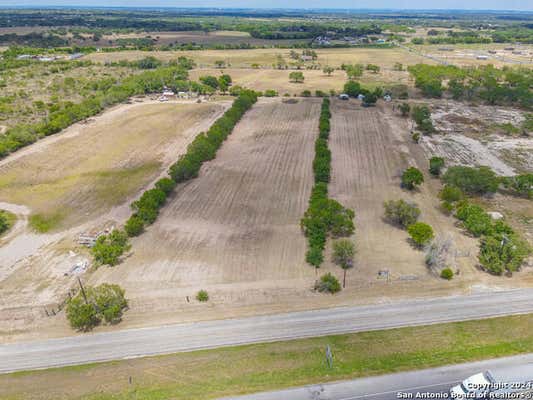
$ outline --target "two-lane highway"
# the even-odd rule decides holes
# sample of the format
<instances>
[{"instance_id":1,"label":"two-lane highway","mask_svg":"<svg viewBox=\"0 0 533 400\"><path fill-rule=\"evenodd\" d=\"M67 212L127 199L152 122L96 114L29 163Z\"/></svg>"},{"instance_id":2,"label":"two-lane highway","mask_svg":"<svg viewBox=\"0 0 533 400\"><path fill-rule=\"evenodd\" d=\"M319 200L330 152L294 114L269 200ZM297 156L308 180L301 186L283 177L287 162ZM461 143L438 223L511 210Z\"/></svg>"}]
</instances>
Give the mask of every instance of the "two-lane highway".
<instances>
[{"instance_id":1,"label":"two-lane highway","mask_svg":"<svg viewBox=\"0 0 533 400\"><path fill-rule=\"evenodd\" d=\"M57 339L0 345L0 373L97 362L226 346L320 336L335 334L476 319L516 314L533 313L533 288L508 291L492 292L467 296L448 297L365 306L334 308L273 315L182 324L81 335Z\"/></svg>"}]
</instances>

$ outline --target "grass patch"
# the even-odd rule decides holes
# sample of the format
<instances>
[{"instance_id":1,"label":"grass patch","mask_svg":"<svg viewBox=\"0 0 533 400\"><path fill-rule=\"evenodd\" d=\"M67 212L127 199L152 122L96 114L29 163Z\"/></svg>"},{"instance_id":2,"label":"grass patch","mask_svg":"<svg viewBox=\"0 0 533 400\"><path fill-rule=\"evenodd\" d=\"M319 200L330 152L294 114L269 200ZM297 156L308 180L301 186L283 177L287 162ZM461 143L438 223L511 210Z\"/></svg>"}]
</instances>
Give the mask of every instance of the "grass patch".
<instances>
[{"instance_id":1,"label":"grass patch","mask_svg":"<svg viewBox=\"0 0 533 400\"><path fill-rule=\"evenodd\" d=\"M507 135L511 136L515 135L519 135L521 133L521 129L520 128L515 126L511 123L503 123L499 124L495 124L494 126L494 130L502 132Z\"/></svg>"},{"instance_id":2,"label":"grass patch","mask_svg":"<svg viewBox=\"0 0 533 400\"><path fill-rule=\"evenodd\" d=\"M60 224L64 217L61 213L58 212L53 214L32 214L29 218L29 224L32 229L39 233L46 233L56 228Z\"/></svg>"},{"instance_id":3,"label":"grass patch","mask_svg":"<svg viewBox=\"0 0 533 400\"><path fill-rule=\"evenodd\" d=\"M21 399L68 399L103 400L131 399L148 400L171 399L180 400L207 399L294 386L432 367L530 352L533 347L533 314L472 321L340 335L317 338L233 347L114 362L19 373L0 376L0 398ZM332 369L327 366L324 350L329 343L335 360Z\"/></svg>"}]
</instances>

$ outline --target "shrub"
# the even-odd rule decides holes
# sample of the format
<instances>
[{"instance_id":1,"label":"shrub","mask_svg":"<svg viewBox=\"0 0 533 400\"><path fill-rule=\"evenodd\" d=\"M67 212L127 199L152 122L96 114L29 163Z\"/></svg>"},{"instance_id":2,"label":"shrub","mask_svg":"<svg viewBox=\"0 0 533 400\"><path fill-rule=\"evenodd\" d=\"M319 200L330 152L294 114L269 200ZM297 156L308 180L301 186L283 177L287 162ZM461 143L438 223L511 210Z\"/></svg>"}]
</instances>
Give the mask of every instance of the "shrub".
<instances>
[{"instance_id":1,"label":"shrub","mask_svg":"<svg viewBox=\"0 0 533 400\"><path fill-rule=\"evenodd\" d=\"M400 112L403 117L407 117L409 115L411 107L410 107L409 103L403 102L399 107Z\"/></svg>"},{"instance_id":2,"label":"shrub","mask_svg":"<svg viewBox=\"0 0 533 400\"><path fill-rule=\"evenodd\" d=\"M67 318L73 328L84 331L88 331L102 322L102 320L108 323L115 323L120 321L124 310L127 306L127 301L125 298L125 291L117 285L105 284L105 283L93 288L89 287L85 288L86 301L81 292L68 301L66 311Z\"/></svg>"},{"instance_id":3,"label":"shrub","mask_svg":"<svg viewBox=\"0 0 533 400\"><path fill-rule=\"evenodd\" d=\"M434 176L439 176L443 167L444 167L445 163L444 159L441 157L435 157L437 156L430 158L429 165L429 169L430 173Z\"/></svg>"},{"instance_id":4,"label":"shrub","mask_svg":"<svg viewBox=\"0 0 533 400\"><path fill-rule=\"evenodd\" d=\"M400 226L405 228L412 224L416 222L420 214L420 210L416 204L412 203L408 203L403 200L391 200L384 203L385 213L385 217L389 222Z\"/></svg>"},{"instance_id":5,"label":"shrub","mask_svg":"<svg viewBox=\"0 0 533 400\"><path fill-rule=\"evenodd\" d=\"M207 291L205 290L201 290L197 292L196 299L201 302L205 302L209 300L209 296Z\"/></svg>"},{"instance_id":6,"label":"shrub","mask_svg":"<svg viewBox=\"0 0 533 400\"><path fill-rule=\"evenodd\" d=\"M301 96L304 97L311 97L311 95L312 95L310 90L305 90L301 92Z\"/></svg>"},{"instance_id":7,"label":"shrub","mask_svg":"<svg viewBox=\"0 0 533 400\"><path fill-rule=\"evenodd\" d=\"M476 168L463 166L454 166L449 168L443 176L443 181L448 184L459 188L466 193L476 195L495 192L498 188L499 184L499 180L495 173L488 167L483 166Z\"/></svg>"},{"instance_id":8,"label":"shrub","mask_svg":"<svg viewBox=\"0 0 533 400\"><path fill-rule=\"evenodd\" d=\"M506 177L502 179L502 183L506 189L514 191L517 195L526 197L533 200L533 176L532 172L527 174L518 175L511 177Z\"/></svg>"},{"instance_id":9,"label":"shrub","mask_svg":"<svg viewBox=\"0 0 533 400\"><path fill-rule=\"evenodd\" d=\"M451 280L452 279L454 275L453 271L449 268L444 268L441 272L440 277L447 280Z\"/></svg>"},{"instance_id":10,"label":"shrub","mask_svg":"<svg viewBox=\"0 0 533 400\"><path fill-rule=\"evenodd\" d=\"M416 186L421 184L425 180L421 171L414 167L409 167L403 172L401 179L402 186L409 190L413 190Z\"/></svg>"},{"instance_id":11,"label":"shrub","mask_svg":"<svg viewBox=\"0 0 533 400\"><path fill-rule=\"evenodd\" d=\"M441 191L440 190L439 196L443 201L451 203L457 202L463 199L464 195L462 191L458 188L454 186L449 185L445 185Z\"/></svg>"},{"instance_id":12,"label":"shrub","mask_svg":"<svg viewBox=\"0 0 533 400\"><path fill-rule=\"evenodd\" d=\"M486 213L482 207L465 202L459 206L456 213L456 217L462 221L466 229L476 237L490 233L492 229L492 218Z\"/></svg>"},{"instance_id":13,"label":"shrub","mask_svg":"<svg viewBox=\"0 0 533 400\"><path fill-rule=\"evenodd\" d=\"M217 89L219 86L219 80L214 76L203 76L199 78L199 80L201 83L214 89Z\"/></svg>"},{"instance_id":14,"label":"shrub","mask_svg":"<svg viewBox=\"0 0 533 400\"><path fill-rule=\"evenodd\" d=\"M272 89L269 89L265 91L264 94L265 97L274 97L278 96L278 92Z\"/></svg>"},{"instance_id":15,"label":"shrub","mask_svg":"<svg viewBox=\"0 0 533 400\"><path fill-rule=\"evenodd\" d=\"M431 226L425 223L419 222L414 223L408 226L407 230L412 239L417 246L421 247L429 242L434 236L433 230Z\"/></svg>"},{"instance_id":16,"label":"shrub","mask_svg":"<svg viewBox=\"0 0 533 400\"><path fill-rule=\"evenodd\" d=\"M418 143L419 143L420 139L420 133L416 132L414 132L411 136L411 137L413 141L413 142Z\"/></svg>"},{"instance_id":17,"label":"shrub","mask_svg":"<svg viewBox=\"0 0 533 400\"><path fill-rule=\"evenodd\" d=\"M95 244L92 248L91 251L97 263L112 266L118 264L120 256L131 247L128 243L128 235L124 232L119 230L115 230L108 235L102 235L97 239Z\"/></svg>"},{"instance_id":18,"label":"shrub","mask_svg":"<svg viewBox=\"0 0 533 400\"><path fill-rule=\"evenodd\" d=\"M337 278L330 273L326 273L316 282L315 286L315 290L324 293L329 293L333 294L338 292L341 290L341 286Z\"/></svg>"}]
</instances>

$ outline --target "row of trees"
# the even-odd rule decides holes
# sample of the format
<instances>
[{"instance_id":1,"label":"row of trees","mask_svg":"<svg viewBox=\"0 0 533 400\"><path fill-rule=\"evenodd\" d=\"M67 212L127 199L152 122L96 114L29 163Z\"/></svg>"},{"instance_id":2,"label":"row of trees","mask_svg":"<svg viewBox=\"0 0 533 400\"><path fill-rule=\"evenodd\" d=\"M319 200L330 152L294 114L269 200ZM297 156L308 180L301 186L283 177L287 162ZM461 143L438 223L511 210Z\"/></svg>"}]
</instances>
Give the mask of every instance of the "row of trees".
<instances>
[{"instance_id":1,"label":"row of trees","mask_svg":"<svg viewBox=\"0 0 533 400\"><path fill-rule=\"evenodd\" d=\"M330 100L326 97L323 101L319 123L319 135L315 143L315 158L313 162L314 177L315 181L308 207L301 221L301 227L308 240L308 249L306 255L306 261L318 269L324 260L323 253L328 235L335 237L351 236L355 229L353 221L354 215L353 210L345 208L338 202L328 197L328 185L330 178L331 153L328 147L328 141L330 129Z\"/></svg>"}]
</instances>

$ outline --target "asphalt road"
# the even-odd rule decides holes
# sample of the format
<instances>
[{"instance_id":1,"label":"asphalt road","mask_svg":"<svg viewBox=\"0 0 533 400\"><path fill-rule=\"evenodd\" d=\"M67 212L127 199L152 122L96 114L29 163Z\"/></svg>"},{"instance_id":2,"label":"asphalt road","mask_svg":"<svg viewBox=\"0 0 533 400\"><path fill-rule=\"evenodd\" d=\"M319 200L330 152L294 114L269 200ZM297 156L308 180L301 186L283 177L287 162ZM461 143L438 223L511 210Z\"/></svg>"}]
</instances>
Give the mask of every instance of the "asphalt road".
<instances>
[{"instance_id":1,"label":"asphalt road","mask_svg":"<svg viewBox=\"0 0 533 400\"><path fill-rule=\"evenodd\" d=\"M0 345L0 373L89 363L226 346L328 335L343 333L475 319L514 314L533 313L533 288L509 291L494 292L465 296L459 296L365 306L334 308L282 314L171 325L73 336L64 338Z\"/></svg>"},{"instance_id":2,"label":"asphalt road","mask_svg":"<svg viewBox=\"0 0 533 400\"><path fill-rule=\"evenodd\" d=\"M259 393L245 396L227 398L223 400L320 400L384 400L412 398L444 398L442 397L430 397L436 395L445 396L449 393L449 389L468 377L478 373L490 370L499 382L514 383L523 383L533 380L533 354L518 356L423 370L400 373L327 384L319 384L279 391ZM522 399L533 399L533 391L526 391L529 393L523 395Z\"/></svg>"}]
</instances>

